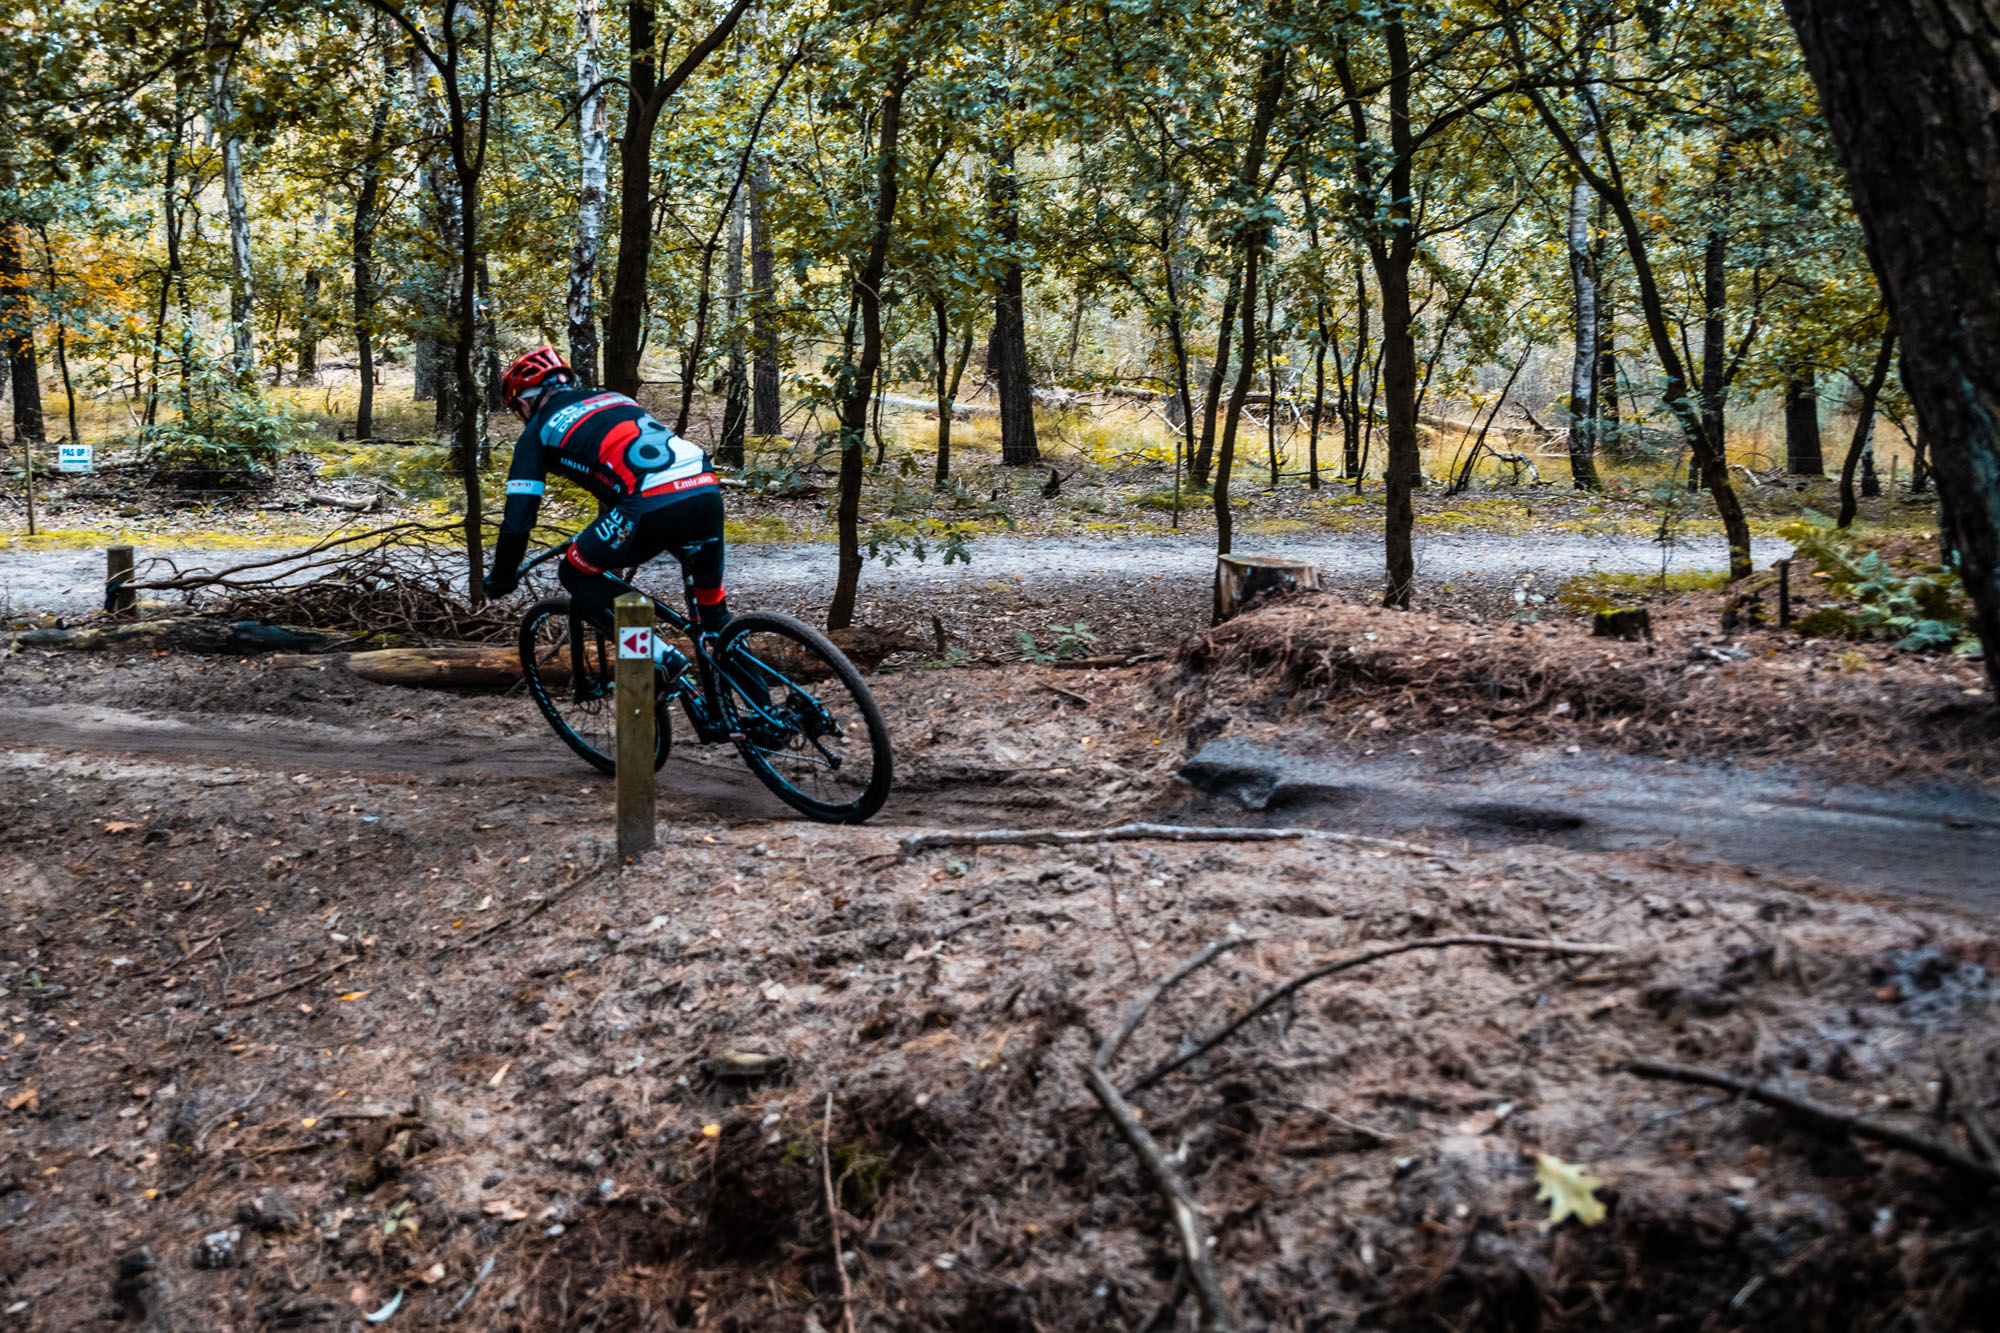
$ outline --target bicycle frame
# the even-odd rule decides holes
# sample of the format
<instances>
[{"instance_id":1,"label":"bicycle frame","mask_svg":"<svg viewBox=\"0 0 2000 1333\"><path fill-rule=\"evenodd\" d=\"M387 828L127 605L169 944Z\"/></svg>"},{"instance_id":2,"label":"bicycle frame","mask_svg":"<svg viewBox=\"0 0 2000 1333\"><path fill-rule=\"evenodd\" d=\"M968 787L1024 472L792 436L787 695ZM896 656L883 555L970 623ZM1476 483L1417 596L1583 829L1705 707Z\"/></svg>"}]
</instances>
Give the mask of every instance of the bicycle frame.
<instances>
[{"instance_id":1,"label":"bicycle frame","mask_svg":"<svg viewBox=\"0 0 2000 1333\"><path fill-rule=\"evenodd\" d=\"M692 577L683 572L683 590L691 613L686 614L608 571L603 575L624 591L637 592L653 605L656 615L687 636L695 650L692 665L698 676L698 688L691 687L686 671L676 679L673 690L658 702L663 704L678 697L699 743L740 742L746 740L738 710L746 705L752 713L783 729L788 723L746 696L740 703L718 687L720 679L706 642L711 636L699 632ZM529 571L569 549L580 533L530 559L519 568L518 577L524 579ZM572 688L580 692L585 678L581 638L572 630ZM758 668L776 681L786 679L772 668L753 658ZM825 716L825 707L813 698L813 705ZM578 618L572 613L572 627Z\"/></svg>"}]
</instances>

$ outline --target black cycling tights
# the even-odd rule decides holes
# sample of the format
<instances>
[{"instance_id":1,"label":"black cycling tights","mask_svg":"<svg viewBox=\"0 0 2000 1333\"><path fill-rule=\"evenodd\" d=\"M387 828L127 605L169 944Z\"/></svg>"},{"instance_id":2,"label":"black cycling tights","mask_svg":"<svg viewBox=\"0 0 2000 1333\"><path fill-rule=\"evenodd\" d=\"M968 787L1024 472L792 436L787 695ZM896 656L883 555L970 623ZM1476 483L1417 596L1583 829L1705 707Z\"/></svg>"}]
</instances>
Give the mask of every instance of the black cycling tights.
<instances>
[{"instance_id":1,"label":"black cycling tights","mask_svg":"<svg viewBox=\"0 0 2000 1333\"><path fill-rule=\"evenodd\" d=\"M707 490L633 517L619 508L608 511L579 537L560 565L559 579L571 596L574 611L608 632L614 624L614 601L621 588L602 572L640 565L665 552L674 555L706 601L720 596L724 567L723 506L719 490ZM703 621L708 625L722 604L718 599L714 606L702 605Z\"/></svg>"}]
</instances>

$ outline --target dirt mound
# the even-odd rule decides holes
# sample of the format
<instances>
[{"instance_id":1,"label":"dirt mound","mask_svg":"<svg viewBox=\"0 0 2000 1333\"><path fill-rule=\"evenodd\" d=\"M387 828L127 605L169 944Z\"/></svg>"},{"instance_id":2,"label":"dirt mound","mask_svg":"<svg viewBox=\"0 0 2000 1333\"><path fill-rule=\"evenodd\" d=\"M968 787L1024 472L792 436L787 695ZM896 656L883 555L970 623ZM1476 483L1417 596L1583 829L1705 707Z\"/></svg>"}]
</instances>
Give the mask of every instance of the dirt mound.
<instances>
[{"instance_id":1,"label":"dirt mound","mask_svg":"<svg viewBox=\"0 0 2000 1333\"><path fill-rule=\"evenodd\" d=\"M1773 629L1720 634L1720 595L1688 596L1652 607L1653 639L1641 643L1593 637L1588 626L1571 621L1492 623L1449 619L1303 593L1192 637L1179 649L1178 710L1183 719L1241 709L1315 711L1347 723L1344 740L1377 732L1448 730L1531 742L1667 755L1793 762L1854 780L2000 777L2000 720L1975 663L1811 639Z\"/></svg>"}]
</instances>

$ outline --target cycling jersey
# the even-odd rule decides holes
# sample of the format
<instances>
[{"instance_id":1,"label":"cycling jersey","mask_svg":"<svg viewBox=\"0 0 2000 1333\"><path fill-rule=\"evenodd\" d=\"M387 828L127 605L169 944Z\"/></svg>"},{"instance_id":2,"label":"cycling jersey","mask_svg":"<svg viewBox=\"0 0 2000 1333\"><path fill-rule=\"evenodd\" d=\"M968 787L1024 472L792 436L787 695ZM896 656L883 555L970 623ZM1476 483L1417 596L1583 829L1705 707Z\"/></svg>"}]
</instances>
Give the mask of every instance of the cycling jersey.
<instances>
[{"instance_id":1,"label":"cycling jersey","mask_svg":"<svg viewBox=\"0 0 2000 1333\"><path fill-rule=\"evenodd\" d=\"M695 495L720 492L702 447L678 436L622 393L563 386L546 392L516 442L507 481L504 513L495 553L495 568L510 569L519 565L538 515L548 473L554 469L589 492L607 509L614 509L626 527L655 509Z\"/></svg>"}]
</instances>

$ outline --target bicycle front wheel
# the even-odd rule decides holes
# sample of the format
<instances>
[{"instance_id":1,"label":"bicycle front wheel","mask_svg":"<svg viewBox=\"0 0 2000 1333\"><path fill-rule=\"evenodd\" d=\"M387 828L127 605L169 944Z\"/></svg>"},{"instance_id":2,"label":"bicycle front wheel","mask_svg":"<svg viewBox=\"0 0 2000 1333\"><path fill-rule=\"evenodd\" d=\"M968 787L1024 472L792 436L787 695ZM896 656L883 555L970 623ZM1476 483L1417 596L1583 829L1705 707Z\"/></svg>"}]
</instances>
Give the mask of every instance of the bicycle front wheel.
<instances>
[{"instance_id":1,"label":"bicycle front wheel","mask_svg":"<svg viewBox=\"0 0 2000 1333\"><path fill-rule=\"evenodd\" d=\"M719 671L715 684L732 729L743 734L737 746L750 770L786 804L817 821L858 824L880 811L894 780L891 743L881 711L858 671L823 634L790 616L754 611L735 618L720 637L715 655Z\"/></svg>"},{"instance_id":2,"label":"bicycle front wheel","mask_svg":"<svg viewBox=\"0 0 2000 1333\"><path fill-rule=\"evenodd\" d=\"M588 763L608 775L616 772L615 670L616 654L610 635L572 616L570 598L554 597L533 604L523 618L519 638L520 658L529 693L560 739ZM664 763L671 749L671 714L663 705L656 708L655 769Z\"/></svg>"}]
</instances>

